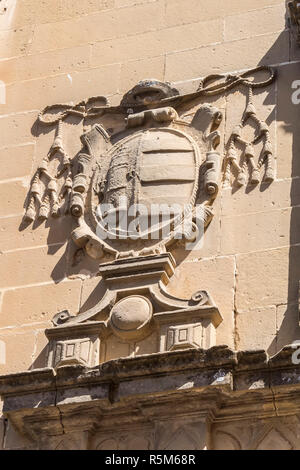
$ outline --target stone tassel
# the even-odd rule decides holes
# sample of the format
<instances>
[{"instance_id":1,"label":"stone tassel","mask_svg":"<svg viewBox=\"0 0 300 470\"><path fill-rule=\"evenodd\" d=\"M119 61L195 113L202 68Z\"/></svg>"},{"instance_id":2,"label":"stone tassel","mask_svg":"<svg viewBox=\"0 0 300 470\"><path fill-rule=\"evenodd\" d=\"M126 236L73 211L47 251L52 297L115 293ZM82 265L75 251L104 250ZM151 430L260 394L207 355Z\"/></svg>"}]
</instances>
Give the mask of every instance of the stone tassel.
<instances>
[{"instance_id":1,"label":"stone tassel","mask_svg":"<svg viewBox=\"0 0 300 470\"><path fill-rule=\"evenodd\" d=\"M25 215L25 219L31 222L35 219L36 213L36 203L39 203L41 199L40 192L40 173L38 169L33 179L30 191L29 201L27 209Z\"/></svg>"},{"instance_id":2,"label":"stone tassel","mask_svg":"<svg viewBox=\"0 0 300 470\"><path fill-rule=\"evenodd\" d=\"M263 153L264 157L266 160L266 170L265 174L264 179L265 182L269 183L273 182L275 177L274 175L273 154L272 147L271 143L269 139L269 135L267 135L267 139L264 146Z\"/></svg>"},{"instance_id":3,"label":"stone tassel","mask_svg":"<svg viewBox=\"0 0 300 470\"><path fill-rule=\"evenodd\" d=\"M55 180L56 179L51 179L51 180L48 185L48 189L50 194L51 210L51 216L54 217L58 217L59 215L59 209L57 193L57 184Z\"/></svg>"},{"instance_id":4,"label":"stone tassel","mask_svg":"<svg viewBox=\"0 0 300 470\"><path fill-rule=\"evenodd\" d=\"M49 194L46 194L43 199L39 211L39 218L40 220L44 220L48 219L50 207L50 201Z\"/></svg>"},{"instance_id":5,"label":"stone tassel","mask_svg":"<svg viewBox=\"0 0 300 470\"><path fill-rule=\"evenodd\" d=\"M252 144L247 144L245 151L245 157L247 161L249 161L251 169L251 181L250 179L251 184L258 184L259 182L259 171L255 164L255 159L254 161L255 154L254 149Z\"/></svg>"}]
</instances>

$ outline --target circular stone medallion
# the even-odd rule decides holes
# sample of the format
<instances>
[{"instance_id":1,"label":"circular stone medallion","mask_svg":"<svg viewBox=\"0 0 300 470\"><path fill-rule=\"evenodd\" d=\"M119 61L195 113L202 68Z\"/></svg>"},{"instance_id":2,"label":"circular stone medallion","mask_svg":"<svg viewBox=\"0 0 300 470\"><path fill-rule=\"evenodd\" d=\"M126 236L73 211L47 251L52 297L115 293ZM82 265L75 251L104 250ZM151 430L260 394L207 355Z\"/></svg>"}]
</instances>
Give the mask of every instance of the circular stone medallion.
<instances>
[{"instance_id":1,"label":"circular stone medallion","mask_svg":"<svg viewBox=\"0 0 300 470\"><path fill-rule=\"evenodd\" d=\"M153 310L151 302L145 297L135 295L137 296L132 296L122 299L112 308L110 316L110 325L114 333L123 340L136 340L141 339L149 334L150 330L150 322L152 318L152 314Z\"/></svg>"}]
</instances>

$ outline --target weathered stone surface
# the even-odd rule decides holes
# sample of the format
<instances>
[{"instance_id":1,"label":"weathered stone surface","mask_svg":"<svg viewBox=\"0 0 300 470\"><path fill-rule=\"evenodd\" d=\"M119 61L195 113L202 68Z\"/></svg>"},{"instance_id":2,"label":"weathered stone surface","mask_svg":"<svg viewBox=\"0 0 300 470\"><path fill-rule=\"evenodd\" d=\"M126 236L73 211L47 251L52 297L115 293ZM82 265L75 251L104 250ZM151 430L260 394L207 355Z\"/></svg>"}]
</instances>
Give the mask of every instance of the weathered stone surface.
<instances>
[{"instance_id":1,"label":"weathered stone surface","mask_svg":"<svg viewBox=\"0 0 300 470\"><path fill-rule=\"evenodd\" d=\"M35 437L35 446L45 448L45 440L50 448L91 448L119 450L138 448L135 432L139 428L139 435L144 437L143 446L148 448L182 450L206 448L213 449L241 449L298 448L299 419L295 416L299 400L296 395L299 387L298 376L299 366L290 367L292 348L288 348L271 359L262 351L245 351L235 354L223 346L207 350L189 351L146 356L134 359L120 359L91 370L72 366L59 368L56 377L57 393L50 392L49 387L53 385L54 375L51 369L0 377L0 387L4 400L4 411L24 437L16 436L11 445L16 448L30 435ZM277 410L291 403L290 416L277 416ZM173 409L170 417L170 396L176 396L177 407ZM89 437L88 432L100 423L97 433ZM116 370L120 370L118 385L114 381ZM284 369L290 369L290 377L295 378L287 382L288 376ZM145 415L138 412L142 402ZM105 413L98 414L99 404ZM54 404L58 396L59 410ZM14 396L8 394L14 386ZM109 413L114 407L114 417ZM121 436L126 431L126 440ZM221 400L222 407L216 406ZM171 367L173 375L168 375Z\"/></svg>"},{"instance_id":2,"label":"weathered stone surface","mask_svg":"<svg viewBox=\"0 0 300 470\"><path fill-rule=\"evenodd\" d=\"M281 209L288 209L289 207L298 206L300 202L300 191L299 186L290 179L278 180L273 183L270 191L266 191L267 187L262 187L260 191L251 191L249 192L242 188L238 191L233 192L231 188L223 189L222 194L222 207L221 212L223 216L236 216L266 212L271 213L271 211Z\"/></svg>"},{"instance_id":3,"label":"weathered stone surface","mask_svg":"<svg viewBox=\"0 0 300 470\"><path fill-rule=\"evenodd\" d=\"M1 415L0 420L0 450L3 450L3 444L5 433L5 426L4 419Z\"/></svg>"},{"instance_id":4,"label":"weathered stone surface","mask_svg":"<svg viewBox=\"0 0 300 470\"><path fill-rule=\"evenodd\" d=\"M36 119L38 112L36 111L34 112L23 113L6 116L5 115L0 117L1 137L1 147L6 147L6 146L29 143L34 142L35 138L32 136L31 129L33 124ZM31 111L35 106L30 106ZM4 104L0 106L4 109Z\"/></svg>"},{"instance_id":5,"label":"weathered stone surface","mask_svg":"<svg viewBox=\"0 0 300 470\"><path fill-rule=\"evenodd\" d=\"M277 327L276 348L279 352L286 344L291 344L295 341L300 341L299 311L299 305L297 302L296 304L284 305L278 305L276 315Z\"/></svg>"},{"instance_id":6,"label":"weathered stone surface","mask_svg":"<svg viewBox=\"0 0 300 470\"><path fill-rule=\"evenodd\" d=\"M36 52L61 48L61 43L66 48L97 41L102 41L116 37L120 37L155 30L163 25L164 15L164 2L160 1L153 3L141 4L136 6L100 12L93 15L83 16L76 19L46 24L39 24L36 29L32 45L31 52Z\"/></svg>"},{"instance_id":7,"label":"weathered stone surface","mask_svg":"<svg viewBox=\"0 0 300 470\"><path fill-rule=\"evenodd\" d=\"M49 221L42 223L34 228L23 222L23 215L16 216L10 215L0 220L0 247L3 252L19 249L23 249L31 247L43 246L63 243L68 239L72 224L72 219L66 217L64 221L60 219L52 218Z\"/></svg>"},{"instance_id":8,"label":"weathered stone surface","mask_svg":"<svg viewBox=\"0 0 300 470\"><path fill-rule=\"evenodd\" d=\"M49 343L45 333L45 327L41 327L43 328L35 330L35 345L34 352L33 356L32 369L42 369L46 367L47 367L48 363L49 349ZM49 325L48 323L47 328Z\"/></svg>"},{"instance_id":9,"label":"weathered stone surface","mask_svg":"<svg viewBox=\"0 0 300 470\"><path fill-rule=\"evenodd\" d=\"M66 270L66 246L59 244L41 248L34 248L27 250L18 250L1 254L1 261L0 276L3 280L2 287L15 287L24 285L37 284L45 282L58 281L64 279ZM41 263L41 258L44 261Z\"/></svg>"},{"instance_id":10,"label":"weathered stone surface","mask_svg":"<svg viewBox=\"0 0 300 470\"><path fill-rule=\"evenodd\" d=\"M164 76L165 64L165 60L164 56L159 57L149 58L143 59L130 61L121 65L120 91L124 92L131 88L146 76L155 76L159 80L163 80Z\"/></svg>"},{"instance_id":11,"label":"weathered stone surface","mask_svg":"<svg viewBox=\"0 0 300 470\"><path fill-rule=\"evenodd\" d=\"M76 96L78 101L85 98L86 94L86 86L89 85L89 93L96 96L100 89L102 94L111 94L115 92L117 87L120 65L111 65L79 72L67 74L60 74L45 78L30 80L23 82L16 82L7 86L6 90L7 94L6 104L2 106L4 112L7 113L26 111L36 109L41 109L50 103L63 102L68 102L73 101ZM34 122L34 118L30 120L31 126Z\"/></svg>"},{"instance_id":12,"label":"weathered stone surface","mask_svg":"<svg viewBox=\"0 0 300 470\"><path fill-rule=\"evenodd\" d=\"M221 254L225 255L254 252L260 250L264 250L287 246L291 243L297 245L300 241L300 213L297 207L293 209L273 210L269 212L261 212L233 217L223 217L221 221ZM293 227L290 226L293 219ZM291 228L293 229L291 237Z\"/></svg>"},{"instance_id":13,"label":"weathered stone surface","mask_svg":"<svg viewBox=\"0 0 300 470\"><path fill-rule=\"evenodd\" d=\"M2 202L1 206L0 215L3 217L11 215L15 215L19 214L23 212L23 206L29 184L29 178L20 181L12 182L4 182L0 183L0 198Z\"/></svg>"},{"instance_id":14,"label":"weathered stone surface","mask_svg":"<svg viewBox=\"0 0 300 470\"><path fill-rule=\"evenodd\" d=\"M5 29L20 27L26 25L44 24L49 22L62 21L71 18L89 14L110 8L114 6L113 0L84 0L80 2L77 0L71 2L68 0L42 0L38 2L35 0L25 0L21 2L11 2L7 8L6 13L1 19L0 28Z\"/></svg>"},{"instance_id":15,"label":"weathered stone surface","mask_svg":"<svg viewBox=\"0 0 300 470\"><path fill-rule=\"evenodd\" d=\"M0 363L0 371L1 375L14 373L28 370L31 367L34 350L35 340L35 332L31 329L17 329L13 330L0 332L0 341L4 343L5 357L5 364Z\"/></svg>"},{"instance_id":16,"label":"weathered stone surface","mask_svg":"<svg viewBox=\"0 0 300 470\"><path fill-rule=\"evenodd\" d=\"M212 73L216 73L247 69L255 66L259 63L270 64L274 64L284 62L286 58L286 50L288 50L289 38L288 32L282 32L278 38L278 33L274 33L241 40L228 43L223 43L172 54L168 54L166 60L166 78L171 81L182 80L190 78L195 78Z\"/></svg>"},{"instance_id":17,"label":"weathered stone surface","mask_svg":"<svg viewBox=\"0 0 300 470\"><path fill-rule=\"evenodd\" d=\"M7 84L12 82L28 80L50 76L65 73L67 72L71 74L77 71L81 71L87 69L89 65L89 53L90 49L88 45L86 46L80 46L73 49L68 49L68 53L64 50L56 51L52 51L42 54L38 54L23 56L13 59L1 61L0 68L1 79Z\"/></svg>"},{"instance_id":18,"label":"weathered stone surface","mask_svg":"<svg viewBox=\"0 0 300 470\"><path fill-rule=\"evenodd\" d=\"M80 311L85 311L93 307L101 300L104 295L106 289L103 281L100 276L94 276L94 277L83 279L82 284L82 288L80 300Z\"/></svg>"},{"instance_id":19,"label":"weathered stone surface","mask_svg":"<svg viewBox=\"0 0 300 470\"><path fill-rule=\"evenodd\" d=\"M287 64L279 67L278 72L277 116L277 120L278 124L277 129L277 156L278 178L284 178L299 177L300 173L300 165L297 156L298 150L300 143L297 125L299 110L299 105L297 105L297 100L293 102L293 96L299 87L294 88L293 85L298 79L298 64ZM296 184L292 183L291 200L293 206L294 204L294 196L296 189Z\"/></svg>"},{"instance_id":20,"label":"weathered stone surface","mask_svg":"<svg viewBox=\"0 0 300 470\"><path fill-rule=\"evenodd\" d=\"M199 44L209 44L219 42L222 36L222 23L218 20L214 20L206 23L199 23L186 26L180 26L163 30L149 32L138 35L138 39L136 36L128 37L125 44L124 39L115 39L103 42L97 42L92 48L92 56L91 60L93 66L121 62L127 63L128 60L147 58L152 58L172 52L194 48L199 46ZM146 72L142 77L153 76L157 78L156 74L147 76ZM201 76L203 71L200 69Z\"/></svg>"},{"instance_id":21,"label":"weathered stone surface","mask_svg":"<svg viewBox=\"0 0 300 470\"><path fill-rule=\"evenodd\" d=\"M40 323L44 324L51 321L55 314L65 309L71 310L74 314L78 312L81 289L81 280L75 280L56 284L39 285L32 287L19 288L5 291L2 298L1 321L0 328L20 326L27 324Z\"/></svg>"},{"instance_id":22,"label":"weathered stone surface","mask_svg":"<svg viewBox=\"0 0 300 470\"><path fill-rule=\"evenodd\" d=\"M20 435L8 421L4 444L4 450L29 450L32 445L29 440Z\"/></svg>"},{"instance_id":23,"label":"weathered stone surface","mask_svg":"<svg viewBox=\"0 0 300 470\"><path fill-rule=\"evenodd\" d=\"M31 175L33 158L34 158L35 147L32 143L15 147L8 147L0 149L0 164L2 169L1 174L1 179L10 179L28 176Z\"/></svg>"},{"instance_id":24,"label":"weathered stone surface","mask_svg":"<svg viewBox=\"0 0 300 470\"><path fill-rule=\"evenodd\" d=\"M285 16L286 8L283 2L277 4L273 6L271 1L268 7L261 9L257 9L236 15L225 17L225 41L232 41L263 34L285 30L286 26L286 21Z\"/></svg>"},{"instance_id":25,"label":"weathered stone surface","mask_svg":"<svg viewBox=\"0 0 300 470\"><path fill-rule=\"evenodd\" d=\"M275 354L276 350L276 306L263 308L256 307L258 308L248 311L236 312L236 325L237 347L238 350L248 350L263 349L267 351L269 355Z\"/></svg>"},{"instance_id":26,"label":"weathered stone surface","mask_svg":"<svg viewBox=\"0 0 300 470\"><path fill-rule=\"evenodd\" d=\"M22 55L30 50L34 32L34 26L29 25L18 29L13 29L5 31L0 31L0 54L3 59Z\"/></svg>"},{"instance_id":27,"label":"weathered stone surface","mask_svg":"<svg viewBox=\"0 0 300 470\"><path fill-rule=\"evenodd\" d=\"M298 301L298 282L300 275L299 263L297 261L299 254L299 246L295 246L290 248L284 248L239 255L236 257L237 265L236 305L238 310L246 310L264 306L282 304L286 302L287 296L291 303Z\"/></svg>"},{"instance_id":28,"label":"weathered stone surface","mask_svg":"<svg viewBox=\"0 0 300 470\"><path fill-rule=\"evenodd\" d=\"M273 418L262 422L254 418L245 422L245 426L230 424L223 424L214 426L214 449L219 450L285 450L298 449L299 447L297 436L299 425L298 416L282 418Z\"/></svg>"},{"instance_id":29,"label":"weathered stone surface","mask_svg":"<svg viewBox=\"0 0 300 470\"><path fill-rule=\"evenodd\" d=\"M184 298L188 298L201 287L201 289L206 289L211 295L217 305L222 305L222 315L224 319L223 323L218 327L217 334L217 344L228 344L233 346L234 342L234 313L233 315L234 307L235 271L235 262L233 257L217 257L219 258L199 260L195 262L189 262L183 263L178 267L174 276L171 280L168 288L170 293Z\"/></svg>"},{"instance_id":30,"label":"weathered stone surface","mask_svg":"<svg viewBox=\"0 0 300 470\"><path fill-rule=\"evenodd\" d=\"M176 24L189 23L201 20L206 21L218 17L230 16L232 15L266 7L281 3L281 0L245 0L241 2L238 0L218 0L212 4L207 2L195 0L191 0L189 8L186 8L186 4L185 0L168 0L167 3L167 13L166 11L167 24Z\"/></svg>"}]
</instances>

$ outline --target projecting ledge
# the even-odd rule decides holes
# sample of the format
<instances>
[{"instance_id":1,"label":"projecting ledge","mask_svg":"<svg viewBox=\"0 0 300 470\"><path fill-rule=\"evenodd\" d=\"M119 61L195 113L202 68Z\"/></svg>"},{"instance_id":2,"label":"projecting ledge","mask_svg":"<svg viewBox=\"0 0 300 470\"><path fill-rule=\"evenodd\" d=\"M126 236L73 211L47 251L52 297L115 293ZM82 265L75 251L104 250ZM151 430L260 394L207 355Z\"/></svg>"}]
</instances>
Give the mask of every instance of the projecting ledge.
<instances>
[{"instance_id":1,"label":"projecting ledge","mask_svg":"<svg viewBox=\"0 0 300 470\"><path fill-rule=\"evenodd\" d=\"M3 412L21 434L34 441L69 432L91 432L95 429L104 429L115 424L119 425L150 420L187 413L208 418L213 422L231 419L243 419L255 416L273 416L277 413L295 413L300 411L300 365L293 365L291 360L294 349L288 346L275 356L270 359L264 351L235 352L224 346L217 346L208 350L194 349L161 353L138 357L113 360L93 368L86 368L82 366L64 366L57 369L43 369L0 377L0 393L4 402ZM176 399L177 407L170 407L170 398Z\"/></svg>"}]
</instances>

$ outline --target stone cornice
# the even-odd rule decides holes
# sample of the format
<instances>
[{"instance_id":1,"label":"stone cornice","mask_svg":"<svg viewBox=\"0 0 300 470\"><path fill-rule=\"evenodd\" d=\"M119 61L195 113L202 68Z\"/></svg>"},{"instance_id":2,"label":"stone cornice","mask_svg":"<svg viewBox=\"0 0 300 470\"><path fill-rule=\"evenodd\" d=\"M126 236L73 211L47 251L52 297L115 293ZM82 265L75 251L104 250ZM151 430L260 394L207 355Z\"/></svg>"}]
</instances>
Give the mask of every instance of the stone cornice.
<instances>
[{"instance_id":1,"label":"stone cornice","mask_svg":"<svg viewBox=\"0 0 300 470\"><path fill-rule=\"evenodd\" d=\"M171 352L114 360L93 368L87 368L79 366L64 366L57 369L42 369L0 377L0 392L4 401L3 411L22 433L33 439L37 439L38 435L44 436L69 432L78 428L87 431L110 428L116 424L125 426L130 423L161 419L170 413L170 405L174 416L192 415L209 417L212 422L284 415L291 414L300 411L300 365L292 364L292 355L296 350L291 346L287 346L275 356L270 358L265 351L253 351L235 352L224 346L219 346L206 350L188 350ZM174 398L178 406L174 410Z\"/></svg>"}]
</instances>

